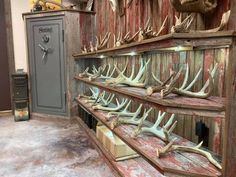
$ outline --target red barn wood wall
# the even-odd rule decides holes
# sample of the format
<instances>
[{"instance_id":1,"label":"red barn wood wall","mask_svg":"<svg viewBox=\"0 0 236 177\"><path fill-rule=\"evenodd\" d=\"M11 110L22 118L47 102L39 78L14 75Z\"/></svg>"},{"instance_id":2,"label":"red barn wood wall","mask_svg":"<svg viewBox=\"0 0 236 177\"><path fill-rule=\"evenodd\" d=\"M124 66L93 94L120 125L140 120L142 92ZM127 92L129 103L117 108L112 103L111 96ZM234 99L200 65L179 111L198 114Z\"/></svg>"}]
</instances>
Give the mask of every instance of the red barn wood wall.
<instances>
[{"instance_id":1,"label":"red barn wood wall","mask_svg":"<svg viewBox=\"0 0 236 177\"><path fill-rule=\"evenodd\" d=\"M100 64L115 63L116 61L121 69L128 60L129 66L135 64L135 70L137 73L141 58L147 59L151 59L149 66L152 71L156 74L156 76L163 80L168 76L170 68L178 70L182 64L188 63L190 67L190 78L193 78L199 69L203 67L203 72L200 79L194 88L196 91L201 88L208 77L208 69L213 67L214 63L219 63L219 69L217 73L216 83L214 89L214 96L225 96L225 68L229 52L227 48L221 48L219 49L209 49L194 51L170 53L158 53L146 54L142 56L126 57L122 57L102 59ZM174 24L175 20L174 16L180 14L174 10L168 0L133 0L130 6L124 9L124 14L120 16L118 13L112 11L111 7L108 0L95 0L96 22L96 26L95 33L99 36L104 36L107 32L111 32L112 34L108 47L112 47L114 43L113 33L117 36L120 31L123 35L129 31L133 34L140 28L144 26L148 18L150 17L154 31L158 31L165 17L168 16L167 27L163 30L162 35L170 33L171 26ZM224 121L220 118L210 118L197 116L177 115L178 124L174 132L190 140L197 142L198 138L195 134L195 123L201 119L210 129L209 148L218 154L222 154L222 145ZM213 28L219 25L222 14L226 11L231 8L233 15L235 14L236 8L231 5L235 4L235 0L231 1L227 0L218 1L218 5L216 9L212 14L204 15L198 14L191 28L194 29L208 29ZM235 27L232 17L231 18L227 29L234 29ZM131 73L131 67L128 67L127 74ZM126 7L126 0L123 0L123 6ZM156 113L152 113L151 116L153 119L156 115ZM133 109L137 107L137 105L133 105ZM150 82L154 82L151 78Z\"/></svg>"}]
</instances>

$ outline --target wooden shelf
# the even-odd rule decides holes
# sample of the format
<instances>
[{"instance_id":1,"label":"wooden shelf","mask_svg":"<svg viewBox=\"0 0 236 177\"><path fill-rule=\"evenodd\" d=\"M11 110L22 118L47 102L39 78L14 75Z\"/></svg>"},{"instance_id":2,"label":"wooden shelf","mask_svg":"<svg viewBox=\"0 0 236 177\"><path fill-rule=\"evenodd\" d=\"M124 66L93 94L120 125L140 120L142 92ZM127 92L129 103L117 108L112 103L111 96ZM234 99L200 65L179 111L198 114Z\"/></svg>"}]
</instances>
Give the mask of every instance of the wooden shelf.
<instances>
[{"instance_id":1,"label":"wooden shelf","mask_svg":"<svg viewBox=\"0 0 236 177\"><path fill-rule=\"evenodd\" d=\"M170 113L182 114L189 115L193 115L217 118L224 118L225 116L225 98L215 97L211 97L207 99L201 99L185 97L178 96L173 94L164 99L161 98L159 93L156 93L151 96L147 96L145 92L145 89L132 87L114 87L105 85L103 82L99 81L90 81L86 78L75 77L75 79L76 79L85 83L99 88L107 91L117 93L134 100L138 100L140 102L156 107L160 110Z\"/></svg>"},{"instance_id":2,"label":"wooden shelf","mask_svg":"<svg viewBox=\"0 0 236 177\"><path fill-rule=\"evenodd\" d=\"M109 162L112 167L117 172L119 176L125 177L129 176L130 177L138 177L142 176L155 177L165 177L147 162L142 158L140 157L137 158L120 161L114 161L108 151L106 151L106 150L98 140L94 132L86 126L86 124L78 117L76 117L77 121L86 132L87 134L93 142L97 147Z\"/></svg>"},{"instance_id":3,"label":"wooden shelf","mask_svg":"<svg viewBox=\"0 0 236 177\"><path fill-rule=\"evenodd\" d=\"M221 176L221 172L214 166L204 157L197 154L181 152L177 152L171 153L161 158L160 159L156 157L156 148L162 148L165 144L163 141L156 137L144 135L140 135L137 139L133 139L131 136L135 126L129 125L123 125L116 128L112 131L132 148L138 153L144 157L149 163L164 175L171 174L193 176ZM78 104L94 116L97 120L101 122L105 125L111 130L111 121L106 121L107 113L102 111L96 111L92 110L91 105L86 103L84 99L77 99ZM176 135L172 135L171 140L178 144L191 146L195 145L191 142Z\"/></svg>"},{"instance_id":4,"label":"wooden shelf","mask_svg":"<svg viewBox=\"0 0 236 177\"><path fill-rule=\"evenodd\" d=\"M235 36L235 31L221 31L214 33L174 33L161 36L141 41L142 42L135 42L117 47L110 48L84 54L80 53L76 54L73 54L73 56L76 60L83 58L103 58L100 56L107 57L112 57L117 56L130 55L130 52L143 53L154 51L178 51L178 48L174 48L180 46L198 49L205 48L212 48L222 46L228 46L232 45L233 41L233 37ZM188 48L183 50L189 50Z\"/></svg>"}]
</instances>

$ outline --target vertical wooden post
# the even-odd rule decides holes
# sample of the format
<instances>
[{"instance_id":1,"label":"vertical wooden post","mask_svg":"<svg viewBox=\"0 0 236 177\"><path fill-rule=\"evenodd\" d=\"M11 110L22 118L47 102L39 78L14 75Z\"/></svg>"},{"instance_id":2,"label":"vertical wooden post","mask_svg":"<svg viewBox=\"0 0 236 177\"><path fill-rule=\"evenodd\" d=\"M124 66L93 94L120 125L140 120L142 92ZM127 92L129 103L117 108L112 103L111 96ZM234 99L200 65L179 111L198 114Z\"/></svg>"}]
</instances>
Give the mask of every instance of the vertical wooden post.
<instances>
[{"instance_id":1,"label":"vertical wooden post","mask_svg":"<svg viewBox=\"0 0 236 177\"><path fill-rule=\"evenodd\" d=\"M236 44L235 37L233 43L233 44L229 51L228 65L226 71L226 99L227 97L226 106L226 111L224 135L223 142L224 140L223 149L223 176L226 177L231 177L235 176L236 172ZM231 10L231 14L228 26L229 31L230 30L235 30L236 28L235 18L236 16L236 0L231 0L230 3Z\"/></svg>"},{"instance_id":2,"label":"vertical wooden post","mask_svg":"<svg viewBox=\"0 0 236 177\"><path fill-rule=\"evenodd\" d=\"M224 138L223 159L223 176L226 177L234 177L236 173L236 38L234 38L233 44L230 49L229 52L226 80L226 108L225 127Z\"/></svg>"}]
</instances>

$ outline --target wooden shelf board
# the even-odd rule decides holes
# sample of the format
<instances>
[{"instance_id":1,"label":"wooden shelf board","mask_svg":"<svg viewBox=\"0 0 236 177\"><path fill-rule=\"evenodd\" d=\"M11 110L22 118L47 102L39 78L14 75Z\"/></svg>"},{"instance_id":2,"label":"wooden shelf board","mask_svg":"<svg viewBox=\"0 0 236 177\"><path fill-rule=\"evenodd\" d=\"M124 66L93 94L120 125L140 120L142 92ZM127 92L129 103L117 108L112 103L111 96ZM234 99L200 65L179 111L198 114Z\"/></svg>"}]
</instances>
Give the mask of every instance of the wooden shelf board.
<instances>
[{"instance_id":1,"label":"wooden shelf board","mask_svg":"<svg viewBox=\"0 0 236 177\"><path fill-rule=\"evenodd\" d=\"M130 44L127 44L117 47L110 48L84 54L80 53L76 54L72 54L75 59L86 58L98 58L102 55L109 57L123 55L127 53L133 52L140 53L158 50L166 50L168 51L168 48L172 47L181 46L186 46L195 48L202 47L207 47L226 46L231 45L233 41L232 37L236 36L234 31L219 31L221 32L211 33L175 33L163 35L158 37L145 40L144 40L140 42L134 42ZM169 50L173 50L174 49L169 49Z\"/></svg>"},{"instance_id":2,"label":"wooden shelf board","mask_svg":"<svg viewBox=\"0 0 236 177\"><path fill-rule=\"evenodd\" d=\"M160 159L156 157L156 149L164 147L165 143L157 137L142 135L135 139L131 137L135 126L129 125L123 125L118 127L113 130L111 128L111 124L112 120L108 122L106 119L107 113L102 111L96 111L92 110L91 105L86 103L84 99L77 99L78 104L95 117L99 121L100 121L115 133L119 137L138 153L144 157L148 162L165 175L167 173L171 173L180 175L201 176L220 176L221 172L214 166L204 157L197 154L189 153L175 152L167 155L161 158ZM193 143L183 138L173 134L171 138L176 144L194 146Z\"/></svg>"},{"instance_id":3,"label":"wooden shelf board","mask_svg":"<svg viewBox=\"0 0 236 177\"><path fill-rule=\"evenodd\" d=\"M141 88L129 87L114 87L105 85L103 82L99 81L90 81L86 78L74 77L78 80L90 85L95 86L101 89L103 89L109 92L114 92L130 98L136 100L145 104L149 104L156 107L160 110L170 113L184 114L189 115L194 115L217 118L224 118L225 114L224 109L225 111L225 98L215 97L211 97L207 99L201 99L185 97L178 96L173 94L164 99L161 98L159 93L156 93L151 96L147 96L145 92L145 89Z\"/></svg>"},{"instance_id":4,"label":"wooden shelf board","mask_svg":"<svg viewBox=\"0 0 236 177\"><path fill-rule=\"evenodd\" d=\"M119 176L126 177L137 177L141 176L156 177L164 177L163 175L141 157L126 160L120 161L114 161L110 154L103 146L100 141L96 138L95 132L88 128L81 118L77 117L76 118L81 126L86 132L90 138L106 158L119 175Z\"/></svg>"}]
</instances>

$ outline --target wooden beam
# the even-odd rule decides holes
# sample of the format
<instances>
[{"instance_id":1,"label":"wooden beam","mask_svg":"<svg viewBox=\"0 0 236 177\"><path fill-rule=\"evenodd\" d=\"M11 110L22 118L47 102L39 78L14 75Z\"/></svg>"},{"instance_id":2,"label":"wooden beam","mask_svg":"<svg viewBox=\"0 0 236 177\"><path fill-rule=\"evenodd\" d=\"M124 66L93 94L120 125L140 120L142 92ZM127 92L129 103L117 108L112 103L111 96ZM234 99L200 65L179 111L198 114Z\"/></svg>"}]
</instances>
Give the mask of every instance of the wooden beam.
<instances>
[{"instance_id":1,"label":"wooden beam","mask_svg":"<svg viewBox=\"0 0 236 177\"><path fill-rule=\"evenodd\" d=\"M224 136L223 157L223 176L226 177L234 177L236 173L236 59L236 38L234 38L234 44L230 49L229 54L229 58L227 67L226 71L227 71L226 77L227 75L226 84L226 110L225 129Z\"/></svg>"}]
</instances>

